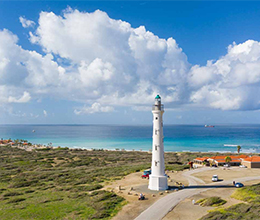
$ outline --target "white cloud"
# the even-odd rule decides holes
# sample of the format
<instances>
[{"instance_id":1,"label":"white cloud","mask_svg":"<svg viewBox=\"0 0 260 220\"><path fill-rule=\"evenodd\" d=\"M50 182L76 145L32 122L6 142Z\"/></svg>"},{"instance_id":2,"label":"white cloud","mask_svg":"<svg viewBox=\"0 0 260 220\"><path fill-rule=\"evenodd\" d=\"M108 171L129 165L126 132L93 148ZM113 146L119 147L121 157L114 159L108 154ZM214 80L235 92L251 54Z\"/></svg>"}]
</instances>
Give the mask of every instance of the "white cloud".
<instances>
[{"instance_id":1,"label":"white cloud","mask_svg":"<svg viewBox=\"0 0 260 220\"><path fill-rule=\"evenodd\" d=\"M30 101L31 99L30 93L29 93L25 91L22 96L23 97L18 98L11 96L9 96L8 101L10 103L26 103Z\"/></svg>"},{"instance_id":2,"label":"white cloud","mask_svg":"<svg viewBox=\"0 0 260 220\"><path fill-rule=\"evenodd\" d=\"M113 112L114 110L114 108L110 106L103 106L99 103L96 102L94 103L89 107L85 106L81 108L73 110L75 111L73 112L77 115L86 114L90 114L104 112L102 113Z\"/></svg>"},{"instance_id":3,"label":"white cloud","mask_svg":"<svg viewBox=\"0 0 260 220\"><path fill-rule=\"evenodd\" d=\"M35 24L35 22L27 19L21 16L20 15L19 20L20 22L24 28L33 27Z\"/></svg>"},{"instance_id":4,"label":"white cloud","mask_svg":"<svg viewBox=\"0 0 260 220\"><path fill-rule=\"evenodd\" d=\"M170 37L168 40L162 39L147 30L142 26L138 28L132 28L130 24L126 22L109 18L106 13L98 10L92 13L85 13L70 9L65 11L62 17L50 12L41 12L39 20L39 25L33 35L31 32L31 42L39 44L48 53L53 53L72 65L69 68L70 79L76 83L81 93L74 95L80 100L86 100L85 93L91 101L96 101L101 102L110 100L110 104L117 105L130 105L141 102L151 102L151 97L159 91L164 97L172 95L174 100L181 100L186 98L182 85L189 67L186 56L178 46L175 40ZM139 94L142 89L142 101L133 94ZM146 91L139 86L146 82ZM176 87L174 92L167 87Z\"/></svg>"},{"instance_id":5,"label":"white cloud","mask_svg":"<svg viewBox=\"0 0 260 220\"><path fill-rule=\"evenodd\" d=\"M205 67L193 66L189 74L189 84L194 90L191 96L191 101L210 107L225 110L252 110L260 108L260 97L256 95L260 93L260 42L249 40L241 44L235 44L228 46L228 53L215 62L209 62Z\"/></svg>"},{"instance_id":6,"label":"white cloud","mask_svg":"<svg viewBox=\"0 0 260 220\"><path fill-rule=\"evenodd\" d=\"M256 94L260 94L260 42L249 40L240 44L233 44L228 47L227 54L216 61L208 61L206 66L190 65L185 54L173 38L163 39L148 31L142 26L135 28L125 21L112 19L104 12L98 10L92 13L82 12L69 8L61 15L57 15L52 12L41 12L35 32L29 32L31 43L39 45L44 50L43 54L24 49L18 45L18 38L8 30L0 30L0 103L25 103L32 99L36 101L51 96L58 99L69 100L86 104L95 103L91 106L75 110L75 114L80 114L113 111L115 106L130 106L135 110L148 109L158 93L162 96L164 102L170 110L180 105L213 108L225 110L249 110L260 109L260 99ZM28 27L35 23L20 16L21 23Z\"/></svg>"},{"instance_id":7,"label":"white cloud","mask_svg":"<svg viewBox=\"0 0 260 220\"><path fill-rule=\"evenodd\" d=\"M47 111L45 110L43 110L43 113L46 118L48 115Z\"/></svg>"}]
</instances>

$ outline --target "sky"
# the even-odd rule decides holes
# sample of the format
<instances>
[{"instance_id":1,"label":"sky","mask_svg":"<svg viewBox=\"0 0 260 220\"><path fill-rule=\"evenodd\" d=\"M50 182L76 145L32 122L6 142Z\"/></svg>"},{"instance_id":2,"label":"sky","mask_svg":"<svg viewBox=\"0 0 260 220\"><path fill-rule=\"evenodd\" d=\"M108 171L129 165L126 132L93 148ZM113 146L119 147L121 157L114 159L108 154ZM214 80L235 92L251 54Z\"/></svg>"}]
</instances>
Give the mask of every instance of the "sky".
<instances>
[{"instance_id":1,"label":"sky","mask_svg":"<svg viewBox=\"0 0 260 220\"><path fill-rule=\"evenodd\" d=\"M189 2L169 1L53 1L0 1L0 124L123 124L140 125L152 123L151 107L157 94L161 95L165 107L164 124L229 124L234 123L247 124L260 123L260 1L249 2L233 1L229 2L195 1Z\"/></svg>"}]
</instances>

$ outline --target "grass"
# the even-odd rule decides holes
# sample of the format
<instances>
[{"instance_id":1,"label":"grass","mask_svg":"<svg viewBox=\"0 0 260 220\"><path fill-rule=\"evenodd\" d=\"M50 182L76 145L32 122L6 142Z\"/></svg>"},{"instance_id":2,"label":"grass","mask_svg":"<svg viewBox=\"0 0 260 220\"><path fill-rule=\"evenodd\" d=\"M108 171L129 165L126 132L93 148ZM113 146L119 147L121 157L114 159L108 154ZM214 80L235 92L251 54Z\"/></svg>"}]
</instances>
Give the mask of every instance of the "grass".
<instances>
[{"instance_id":1,"label":"grass","mask_svg":"<svg viewBox=\"0 0 260 220\"><path fill-rule=\"evenodd\" d=\"M236 190L232 195L233 198L244 201L249 202L257 200L257 201L260 200L260 184L254 184L256 185L249 186L242 188Z\"/></svg>"},{"instance_id":2,"label":"grass","mask_svg":"<svg viewBox=\"0 0 260 220\"><path fill-rule=\"evenodd\" d=\"M207 198L201 199L196 202L197 203L202 206L204 207L205 206L210 206L214 207L224 205L226 202L226 200L224 200L219 197L211 197Z\"/></svg>"},{"instance_id":3,"label":"grass","mask_svg":"<svg viewBox=\"0 0 260 220\"><path fill-rule=\"evenodd\" d=\"M35 150L31 152L5 146L0 146L0 212L1 220L8 219L112 219L126 202L123 198L113 193L102 190L103 184L119 179L128 174L150 168L151 160L151 154L146 152L138 152L94 150L92 151L64 148ZM196 157L207 156L202 153L165 153L166 170L181 170L189 168L185 164Z\"/></svg>"},{"instance_id":4,"label":"grass","mask_svg":"<svg viewBox=\"0 0 260 220\"><path fill-rule=\"evenodd\" d=\"M236 190L232 195L232 197L243 201L247 203L240 203L229 207L224 209L219 209L212 211L211 211L205 216L200 219L203 220L219 220L223 219L228 220L244 220L259 219L260 213L260 184L256 184L251 186L247 186L243 188L237 189Z\"/></svg>"}]
</instances>

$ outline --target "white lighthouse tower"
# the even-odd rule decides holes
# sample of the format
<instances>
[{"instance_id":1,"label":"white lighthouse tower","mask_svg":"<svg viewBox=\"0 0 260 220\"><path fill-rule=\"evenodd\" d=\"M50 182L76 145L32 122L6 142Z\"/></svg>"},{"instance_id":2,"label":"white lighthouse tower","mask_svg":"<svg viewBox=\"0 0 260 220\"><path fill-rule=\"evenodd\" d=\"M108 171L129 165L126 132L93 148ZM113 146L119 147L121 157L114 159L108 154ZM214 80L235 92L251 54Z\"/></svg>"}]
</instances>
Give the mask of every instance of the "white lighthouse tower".
<instances>
[{"instance_id":1,"label":"white lighthouse tower","mask_svg":"<svg viewBox=\"0 0 260 220\"><path fill-rule=\"evenodd\" d=\"M155 103L152 108L153 118L153 136L152 157L151 174L149 177L149 184L148 188L151 190L165 190L168 188L168 184L167 177L165 174L164 152L164 147L163 138L164 140L163 131L163 121L162 117L164 112L164 107L161 103L161 98L158 94L155 98Z\"/></svg>"}]
</instances>

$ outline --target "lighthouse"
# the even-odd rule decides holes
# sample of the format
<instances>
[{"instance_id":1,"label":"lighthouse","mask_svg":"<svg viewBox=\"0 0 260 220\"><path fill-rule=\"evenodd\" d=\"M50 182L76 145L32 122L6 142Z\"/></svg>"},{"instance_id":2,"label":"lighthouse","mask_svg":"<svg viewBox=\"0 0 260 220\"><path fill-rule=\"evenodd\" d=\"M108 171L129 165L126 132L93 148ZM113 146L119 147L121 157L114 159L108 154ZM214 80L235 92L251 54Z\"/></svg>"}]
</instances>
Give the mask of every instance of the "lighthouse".
<instances>
[{"instance_id":1,"label":"lighthouse","mask_svg":"<svg viewBox=\"0 0 260 220\"><path fill-rule=\"evenodd\" d=\"M149 177L149 184L148 188L151 190L165 190L168 188L168 184L167 177L165 174L164 150L164 145L163 138L164 140L163 131L163 119L164 107L161 103L161 98L158 94L155 98L155 102L152 108L153 118L153 136L152 155L151 174Z\"/></svg>"}]
</instances>

